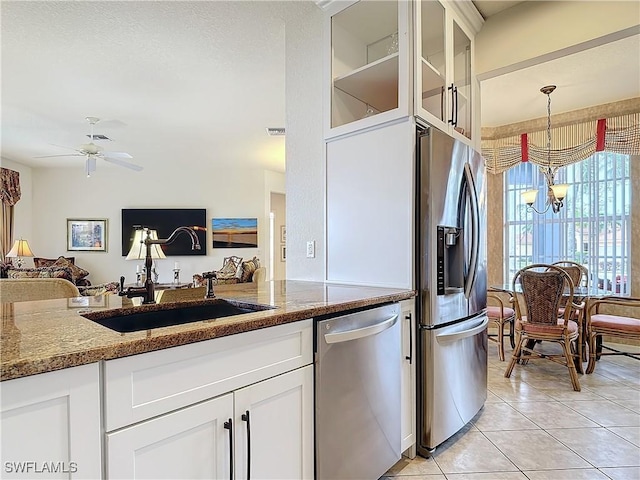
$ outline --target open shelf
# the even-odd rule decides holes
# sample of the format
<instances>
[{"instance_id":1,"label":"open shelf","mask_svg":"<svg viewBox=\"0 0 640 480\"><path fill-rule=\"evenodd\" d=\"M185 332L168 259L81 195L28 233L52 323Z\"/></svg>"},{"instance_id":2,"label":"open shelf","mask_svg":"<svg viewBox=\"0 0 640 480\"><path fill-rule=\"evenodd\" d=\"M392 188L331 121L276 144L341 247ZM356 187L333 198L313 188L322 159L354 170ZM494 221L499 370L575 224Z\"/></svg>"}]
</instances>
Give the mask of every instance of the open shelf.
<instances>
[{"instance_id":1,"label":"open shelf","mask_svg":"<svg viewBox=\"0 0 640 480\"><path fill-rule=\"evenodd\" d=\"M347 74L334 79L334 87L373 107L380 112L387 111L398 107L398 53L394 53L357 69Z\"/></svg>"}]
</instances>

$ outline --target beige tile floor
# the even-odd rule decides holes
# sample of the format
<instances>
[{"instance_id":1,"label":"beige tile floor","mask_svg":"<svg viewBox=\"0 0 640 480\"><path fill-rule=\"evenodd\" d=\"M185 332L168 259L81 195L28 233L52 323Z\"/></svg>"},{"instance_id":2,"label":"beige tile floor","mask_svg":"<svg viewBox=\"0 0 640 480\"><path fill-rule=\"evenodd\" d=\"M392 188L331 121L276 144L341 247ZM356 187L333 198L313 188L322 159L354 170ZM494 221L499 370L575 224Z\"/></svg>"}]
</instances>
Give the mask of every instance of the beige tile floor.
<instances>
[{"instance_id":1,"label":"beige tile floor","mask_svg":"<svg viewBox=\"0 0 640 480\"><path fill-rule=\"evenodd\" d=\"M593 374L579 375L582 392L573 392L566 368L547 360L539 360L515 367L511 379L503 378L507 363L499 361L494 343L489 343L488 376L488 396L485 406L463 430L439 446L431 458L402 459L382 479L412 480L640 480L640 361L622 356L606 356L599 361Z\"/></svg>"}]
</instances>

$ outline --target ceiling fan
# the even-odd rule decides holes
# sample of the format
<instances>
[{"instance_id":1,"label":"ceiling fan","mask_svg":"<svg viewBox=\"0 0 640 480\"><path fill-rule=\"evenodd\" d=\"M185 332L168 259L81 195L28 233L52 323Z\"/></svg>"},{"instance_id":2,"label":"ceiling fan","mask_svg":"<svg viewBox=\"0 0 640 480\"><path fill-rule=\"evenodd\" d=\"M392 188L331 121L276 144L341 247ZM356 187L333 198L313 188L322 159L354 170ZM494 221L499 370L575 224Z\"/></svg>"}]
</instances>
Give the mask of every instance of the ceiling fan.
<instances>
[{"instance_id":1,"label":"ceiling fan","mask_svg":"<svg viewBox=\"0 0 640 480\"><path fill-rule=\"evenodd\" d=\"M79 146L77 148L69 147L62 148L69 148L79 153L72 154L65 154L41 156L36 158L44 158L70 156L86 156L86 173L88 178L96 169L96 159L100 158L108 162L137 171L144 170L141 166L128 162L122 159L130 159L134 158L130 154L123 152L104 152L102 147L93 143L94 137L93 126L98 123L100 119L96 117L85 117L90 125L90 142Z\"/></svg>"}]
</instances>

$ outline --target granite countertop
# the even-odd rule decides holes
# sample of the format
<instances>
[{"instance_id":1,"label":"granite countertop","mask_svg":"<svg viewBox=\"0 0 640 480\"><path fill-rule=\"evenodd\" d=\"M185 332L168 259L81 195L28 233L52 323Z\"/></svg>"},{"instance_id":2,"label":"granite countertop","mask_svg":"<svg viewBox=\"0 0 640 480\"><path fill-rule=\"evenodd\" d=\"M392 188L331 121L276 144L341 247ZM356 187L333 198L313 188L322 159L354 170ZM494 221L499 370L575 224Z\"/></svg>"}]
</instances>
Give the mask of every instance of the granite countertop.
<instances>
[{"instance_id":1,"label":"granite countertop","mask_svg":"<svg viewBox=\"0 0 640 480\"><path fill-rule=\"evenodd\" d=\"M337 313L352 309L411 298L416 294L412 290L299 281L275 281L215 286L217 298L271 306L275 308L228 317L129 333L118 333L80 315L91 311L95 316L117 309L133 309L141 311L167 308L177 301L193 304L206 302L203 288L156 291L157 305L140 305L139 299L129 299L115 295L10 303L1 304L2 320L0 363L2 381L90 363L132 355L292 322L320 315Z\"/></svg>"}]
</instances>

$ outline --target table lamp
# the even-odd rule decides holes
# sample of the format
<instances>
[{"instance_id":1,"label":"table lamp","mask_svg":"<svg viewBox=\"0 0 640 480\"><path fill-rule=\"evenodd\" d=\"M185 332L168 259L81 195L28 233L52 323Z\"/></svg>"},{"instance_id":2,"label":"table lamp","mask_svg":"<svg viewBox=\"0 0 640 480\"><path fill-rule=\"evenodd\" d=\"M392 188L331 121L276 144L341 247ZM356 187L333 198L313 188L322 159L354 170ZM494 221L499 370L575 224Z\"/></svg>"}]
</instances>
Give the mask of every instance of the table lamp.
<instances>
[{"instance_id":1,"label":"table lamp","mask_svg":"<svg viewBox=\"0 0 640 480\"><path fill-rule=\"evenodd\" d=\"M16 262L19 269L22 267L23 263L22 257L35 257L29 246L27 241L22 238L16 241L11 249L6 255L7 258L17 258Z\"/></svg>"},{"instance_id":2,"label":"table lamp","mask_svg":"<svg viewBox=\"0 0 640 480\"><path fill-rule=\"evenodd\" d=\"M145 260L146 254L146 247L144 243L147 230L148 230L150 239L158 240L158 235L156 230L147 229L136 229L135 232L131 248L125 260ZM156 244L151 244L151 255L152 259L165 259L166 257L160 245ZM141 274L144 270L144 263L142 266L138 265L137 270L137 276L136 283L141 284ZM158 274L154 265L152 268L152 272L154 276L154 283L157 283L158 279Z\"/></svg>"}]
</instances>

